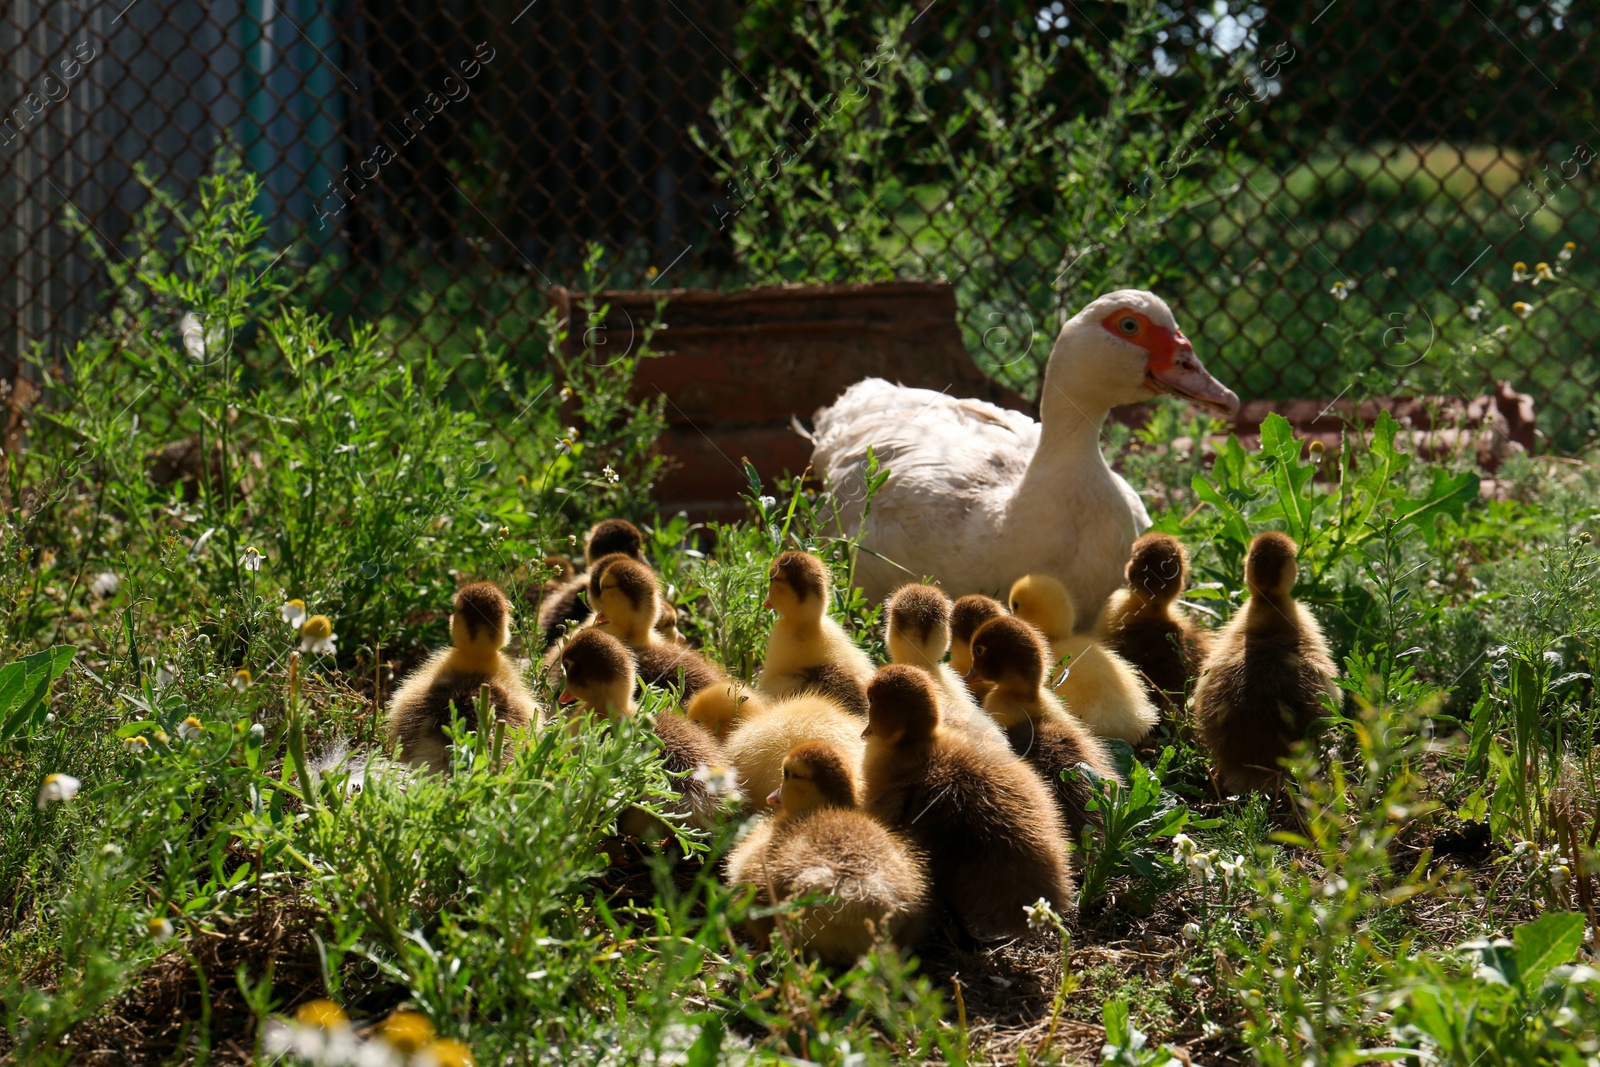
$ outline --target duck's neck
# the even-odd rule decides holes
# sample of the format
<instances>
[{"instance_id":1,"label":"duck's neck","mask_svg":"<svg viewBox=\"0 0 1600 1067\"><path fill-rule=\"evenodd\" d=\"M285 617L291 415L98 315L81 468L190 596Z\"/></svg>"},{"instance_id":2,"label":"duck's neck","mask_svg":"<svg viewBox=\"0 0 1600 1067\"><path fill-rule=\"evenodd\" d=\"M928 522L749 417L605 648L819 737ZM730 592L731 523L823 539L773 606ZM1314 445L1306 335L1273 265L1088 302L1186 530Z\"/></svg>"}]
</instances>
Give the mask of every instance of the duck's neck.
<instances>
[{"instance_id":1,"label":"duck's neck","mask_svg":"<svg viewBox=\"0 0 1600 1067\"><path fill-rule=\"evenodd\" d=\"M787 616L779 616L774 625L775 629L794 639L807 639L821 636L823 628L824 613L810 614L795 613Z\"/></svg>"},{"instance_id":2,"label":"duck's neck","mask_svg":"<svg viewBox=\"0 0 1600 1067\"><path fill-rule=\"evenodd\" d=\"M1044 703L1045 697L1043 689L1035 687L1031 688L1011 683L996 684L984 698L983 707L1002 728L1009 729L1025 721L1038 718L1047 713Z\"/></svg>"},{"instance_id":3,"label":"duck's neck","mask_svg":"<svg viewBox=\"0 0 1600 1067\"><path fill-rule=\"evenodd\" d=\"M1264 593L1256 593L1251 595L1246 607L1245 630L1252 635L1299 629L1299 614L1298 607L1292 596L1276 596Z\"/></svg>"},{"instance_id":4,"label":"duck's neck","mask_svg":"<svg viewBox=\"0 0 1600 1067\"><path fill-rule=\"evenodd\" d=\"M501 657L498 649L479 644L470 644L452 647L443 669L448 673L470 673L493 674L497 672L501 664Z\"/></svg>"},{"instance_id":5,"label":"duck's neck","mask_svg":"<svg viewBox=\"0 0 1600 1067\"><path fill-rule=\"evenodd\" d=\"M1070 393L1065 386L1066 374L1047 374L1040 404L1041 428L1039 445L1024 474L1024 486L1033 483L1050 486L1081 479L1090 471L1110 472L1101 451L1101 432L1110 410L1109 405ZM1027 490L1019 489L1018 495L1023 496Z\"/></svg>"}]
</instances>

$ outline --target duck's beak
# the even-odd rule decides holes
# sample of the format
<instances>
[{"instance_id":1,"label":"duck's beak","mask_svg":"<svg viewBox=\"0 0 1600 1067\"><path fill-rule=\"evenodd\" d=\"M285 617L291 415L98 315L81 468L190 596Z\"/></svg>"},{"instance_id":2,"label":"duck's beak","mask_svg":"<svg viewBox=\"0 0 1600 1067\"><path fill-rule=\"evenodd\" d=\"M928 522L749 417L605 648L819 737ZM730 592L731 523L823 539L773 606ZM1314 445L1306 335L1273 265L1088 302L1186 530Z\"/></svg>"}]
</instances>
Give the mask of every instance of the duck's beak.
<instances>
[{"instance_id":1,"label":"duck's beak","mask_svg":"<svg viewBox=\"0 0 1600 1067\"><path fill-rule=\"evenodd\" d=\"M579 699L568 690L564 688L557 698L558 704L565 705L576 702Z\"/></svg>"},{"instance_id":2,"label":"duck's beak","mask_svg":"<svg viewBox=\"0 0 1600 1067\"><path fill-rule=\"evenodd\" d=\"M774 610L774 608L770 596L764 599L761 606L765 609L770 610Z\"/></svg>"},{"instance_id":3,"label":"duck's beak","mask_svg":"<svg viewBox=\"0 0 1600 1067\"><path fill-rule=\"evenodd\" d=\"M609 621L608 617L602 613L596 613L593 624L598 627L608 625Z\"/></svg>"},{"instance_id":4,"label":"duck's beak","mask_svg":"<svg viewBox=\"0 0 1600 1067\"><path fill-rule=\"evenodd\" d=\"M861 735L864 740L873 736L873 727L869 724L863 731Z\"/></svg>"},{"instance_id":5,"label":"duck's beak","mask_svg":"<svg viewBox=\"0 0 1600 1067\"><path fill-rule=\"evenodd\" d=\"M776 807L781 806L781 787L771 792L766 798L766 802L769 806Z\"/></svg>"},{"instance_id":6,"label":"duck's beak","mask_svg":"<svg viewBox=\"0 0 1600 1067\"><path fill-rule=\"evenodd\" d=\"M1146 371L1146 386L1153 391L1181 397L1203 408L1228 418L1236 416L1241 405L1238 396L1209 373L1194 352L1191 343L1180 330L1175 330L1149 347L1150 355Z\"/></svg>"}]
</instances>

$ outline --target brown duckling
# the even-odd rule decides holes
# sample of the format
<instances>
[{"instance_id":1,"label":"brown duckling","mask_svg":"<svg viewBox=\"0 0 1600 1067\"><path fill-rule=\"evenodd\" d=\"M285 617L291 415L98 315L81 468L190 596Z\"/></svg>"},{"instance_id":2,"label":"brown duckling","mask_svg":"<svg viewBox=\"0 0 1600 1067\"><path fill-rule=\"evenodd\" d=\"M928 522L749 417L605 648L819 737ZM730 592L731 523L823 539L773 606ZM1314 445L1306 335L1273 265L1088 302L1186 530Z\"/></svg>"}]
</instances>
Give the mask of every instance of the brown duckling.
<instances>
[{"instance_id":1,"label":"brown duckling","mask_svg":"<svg viewBox=\"0 0 1600 1067\"><path fill-rule=\"evenodd\" d=\"M772 816L757 823L727 858L727 884L757 886L759 899L767 904L808 896L824 896L826 900L783 919L794 949L816 955L830 964L848 967L885 937L902 948L913 944L922 933L931 897L924 857L913 845L858 808L853 760L826 743L814 742L792 748L783 761L781 784L766 800L777 808ZM749 922L750 931L766 948L775 922L769 917Z\"/></svg>"},{"instance_id":2,"label":"brown duckling","mask_svg":"<svg viewBox=\"0 0 1600 1067\"><path fill-rule=\"evenodd\" d=\"M1003 730L974 700L966 682L943 659L951 644L950 599L934 586L913 583L902 586L892 594L886 606L886 641L891 662L922 668L930 674L940 695L942 720L948 725L961 728L986 741L1004 741Z\"/></svg>"},{"instance_id":3,"label":"brown duckling","mask_svg":"<svg viewBox=\"0 0 1600 1067\"><path fill-rule=\"evenodd\" d=\"M1164 710L1170 715L1182 710L1188 688L1196 676L1209 648L1211 634L1176 606L1188 582L1188 555L1182 544L1175 537L1160 533L1148 533L1135 540L1126 570L1127 587L1114 593L1103 614L1099 631L1103 645L1140 670Z\"/></svg>"},{"instance_id":4,"label":"brown duckling","mask_svg":"<svg viewBox=\"0 0 1600 1067\"><path fill-rule=\"evenodd\" d=\"M827 614L831 582L826 566L816 556L800 551L787 551L776 558L769 568L769 594L763 606L779 613L770 635L757 687L770 697L782 697L804 690L813 690L864 716L866 709L865 689L873 670L869 657L855 645L841 625Z\"/></svg>"},{"instance_id":5,"label":"brown duckling","mask_svg":"<svg viewBox=\"0 0 1600 1067\"><path fill-rule=\"evenodd\" d=\"M1336 670L1317 620L1290 595L1297 577L1297 544L1281 532L1260 533L1251 543L1244 568L1249 599L1218 633L1193 692L1198 735L1212 753L1214 775L1226 791L1271 790L1282 776L1280 764L1324 712L1322 698L1325 693L1337 705L1340 695L1335 679Z\"/></svg>"},{"instance_id":6,"label":"brown duckling","mask_svg":"<svg viewBox=\"0 0 1600 1067\"><path fill-rule=\"evenodd\" d=\"M1006 730L1012 749L1032 766L1050 787L1075 841L1086 824L1099 823L1086 804L1094 792L1086 781L1063 778L1063 773L1083 762L1103 778L1119 780L1107 747L1045 687L1049 651L1041 635L1028 623L1014 616L1002 616L984 624L973 638L973 672L991 686L984 707Z\"/></svg>"},{"instance_id":7,"label":"brown duckling","mask_svg":"<svg viewBox=\"0 0 1600 1067\"><path fill-rule=\"evenodd\" d=\"M951 607L951 631L950 664L954 672L963 678L974 698L980 705L987 692L987 684L970 677L972 663L971 640L978 629L989 620L1006 614L1006 608L993 598L977 594L968 594L957 599Z\"/></svg>"},{"instance_id":8,"label":"brown duckling","mask_svg":"<svg viewBox=\"0 0 1600 1067\"><path fill-rule=\"evenodd\" d=\"M1067 588L1053 576L1035 573L1016 580L1009 594L1011 612L1035 626L1048 642L1052 664L1066 664L1053 688L1096 735L1138 744L1156 727L1160 716L1142 679L1132 666L1094 641L1091 635L1076 631L1076 611Z\"/></svg>"},{"instance_id":9,"label":"brown duckling","mask_svg":"<svg viewBox=\"0 0 1600 1067\"><path fill-rule=\"evenodd\" d=\"M654 627L660 615L659 589L656 574L643 563L621 556L603 559L591 573L589 596L596 610L594 627L615 636L631 649L637 662L639 677L647 684L662 686L679 686L686 701L706 686L723 681L726 675L695 651L681 644L667 641Z\"/></svg>"},{"instance_id":10,"label":"brown duckling","mask_svg":"<svg viewBox=\"0 0 1600 1067\"><path fill-rule=\"evenodd\" d=\"M542 712L511 660L500 651L510 642L510 603L502 591L492 583L482 582L468 585L457 591L450 623L452 647L439 651L400 685L391 698L387 729L391 744L398 745L399 760L441 772L449 766L445 729L455 718L467 729L477 731L479 690L486 685L497 722L505 722L509 732L522 731L542 721Z\"/></svg>"},{"instance_id":11,"label":"brown duckling","mask_svg":"<svg viewBox=\"0 0 1600 1067\"><path fill-rule=\"evenodd\" d=\"M611 635L595 629L578 632L563 650L561 661L565 682L559 701L564 705L576 703L592 714L614 721L635 715L634 691L636 682L634 657L628 648ZM688 819L691 825L707 830L717 823L721 799L706 785L710 771L728 766L726 758L712 735L674 711L663 711L657 714L651 728L661 746L665 768L677 798L672 811ZM620 828L633 836L652 836L653 821L640 812L619 821Z\"/></svg>"},{"instance_id":12,"label":"brown duckling","mask_svg":"<svg viewBox=\"0 0 1600 1067\"><path fill-rule=\"evenodd\" d=\"M824 742L843 754L852 767L859 767L866 746L861 736L861 719L822 693L806 690L776 701L732 679L702 689L688 704L686 716L722 739L724 752L745 783L747 807L755 808L780 784L783 762L791 748L810 742Z\"/></svg>"},{"instance_id":13,"label":"brown duckling","mask_svg":"<svg viewBox=\"0 0 1600 1067\"><path fill-rule=\"evenodd\" d=\"M591 615L590 605L585 602L584 597L594 565L600 559L615 554L643 562L643 535L636 526L624 519L610 518L597 523L589 530L585 542L585 570L578 571L566 560L557 560L567 572L548 583L540 602L537 621L543 647L549 647L565 635L572 632Z\"/></svg>"},{"instance_id":14,"label":"brown duckling","mask_svg":"<svg viewBox=\"0 0 1600 1067\"><path fill-rule=\"evenodd\" d=\"M1047 787L1027 765L994 747L975 743L960 732L941 727L937 694L926 672L900 664L881 668L869 687L870 708L864 776L864 809L905 835L927 853L935 891L970 932L990 935L1023 934L1029 929L1025 909L1042 897L1064 915L1074 899L1063 827Z\"/></svg>"}]
</instances>

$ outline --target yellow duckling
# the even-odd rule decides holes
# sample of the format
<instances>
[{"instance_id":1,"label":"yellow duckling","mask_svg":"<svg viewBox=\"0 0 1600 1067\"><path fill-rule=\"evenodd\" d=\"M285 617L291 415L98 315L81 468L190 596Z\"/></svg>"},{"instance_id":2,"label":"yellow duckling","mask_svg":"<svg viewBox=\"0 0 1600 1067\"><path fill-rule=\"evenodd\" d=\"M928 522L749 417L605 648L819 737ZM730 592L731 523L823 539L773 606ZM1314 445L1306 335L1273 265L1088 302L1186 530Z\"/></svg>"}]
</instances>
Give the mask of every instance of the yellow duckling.
<instances>
[{"instance_id":1,"label":"yellow duckling","mask_svg":"<svg viewBox=\"0 0 1600 1067\"><path fill-rule=\"evenodd\" d=\"M1169 715L1182 710L1188 689L1208 651L1211 635L1176 606L1188 580L1188 556L1181 542L1169 535L1149 532L1135 541L1126 571L1127 587L1113 594L1102 617L1099 633L1104 647L1121 656L1141 672Z\"/></svg>"},{"instance_id":2,"label":"yellow duckling","mask_svg":"<svg viewBox=\"0 0 1600 1067\"><path fill-rule=\"evenodd\" d=\"M865 715L865 687L873 673L870 658L854 644L841 625L826 614L831 583L826 566L817 557L801 551L788 551L775 558L769 569L769 594L763 606L779 613L767 644L763 670L756 687L769 696L782 697L807 689L827 695L849 709Z\"/></svg>"},{"instance_id":3,"label":"yellow duckling","mask_svg":"<svg viewBox=\"0 0 1600 1067\"><path fill-rule=\"evenodd\" d=\"M1085 825L1100 821L1086 806L1094 792L1087 782L1062 776L1082 762L1103 778L1120 780L1105 744L1075 717L1064 710L1058 698L1045 688L1048 649L1041 635L1028 623L1014 616L1002 616L984 624L973 638L973 672L992 686L984 705L994 719L1004 725L1013 751L1026 760L1050 787L1075 840Z\"/></svg>"},{"instance_id":4,"label":"yellow duckling","mask_svg":"<svg viewBox=\"0 0 1600 1067\"><path fill-rule=\"evenodd\" d=\"M1160 717L1140 676L1127 662L1096 643L1090 634L1075 633L1076 612L1067 589L1051 575L1035 574L1016 580L1009 595L1011 612L1036 627L1049 643L1054 663L1066 662L1064 677L1053 686L1072 711L1099 736L1139 744L1156 725Z\"/></svg>"},{"instance_id":5,"label":"yellow duckling","mask_svg":"<svg viewBox=\"0 0 1600 1067\"><path fill-rule=\"evenodd\" d=\"M677 642L668 642L655 627L660 615L659 587L655 573L646 564L616 555L606 559L591 572L590 599L596 610L594 627L617 638L632 650L637 664L639 677L647 684L659 686L680 686L685 700L689 699L705 687L722 681L726 675L697 652Z\"/></svg>"},{"instance_id":6,"label":"yellow duckling","mask_svg":"<svg viewBox=\"0 0 1600 1067\"><path fill-rule=\"evenodd\" d=\"M585 542L585 569L579 572L564 560L549 561L564 565L565 573L548 583L540 602L537 620L544 647L549 647L565 635L574 631L590 616L590 607L583 600L596 561L615 553L643 562L643 535L636 526L624 519L612 518L597 523L589 530Z\"/></svg>"},{"instance_id":7,"label":"yellow duckling","mask_svg":"<svg viewBox=\"0 0 1600 1067\"><path fill-rule=\"evenodd\" d=\"M904 948L916 942L925 924L931 896L924 859L914 846L859 809L852 759L825 743L816 742L794 747L783 760L781 785L766 800L777 809L771 817L757 823L727 858L727 884L755 886L763 903L780 903L809 895L826 899L782 920L793 947L837 966L849 966L885 938ZM751 921L749 930L765 948L775 922L769 917Z\"/></svg>"},{"instance_id":8,"label":"yellow duckling","mask_svg":"<svg viewBox=\"0 0 1600 1067\"><path fill-rule=\"evenodd\" d=\"M963 678L974 698L980 705L987 692L987 685L970 677L972 662L971 640L978 629L989 620L1006 614L1006 608L993 598L977 594L967 594L956 600L951 608L951 633L950 664L954 672Z\"/></svg>"},{"instance_id":9,"label":"yellow duckling","mask_svg":"<svg viewBox=\"0 0 1600 1067\"><path fill-rule=\"evenodd\" d=\"M506 723L509 735L541 722L543 713L510 659L500 652L510 641L510 603L496 585L486 582L467 585L456 593L450 624L452 647L437 653L402 684L392 697L386 726L391 744L397 745L400 761L442 772L449 766L445 729L456 718L466 729L477 730L479 689L487 685L497 721Z\"/></svg>"},{"instance_id":10,"label":"yellow duckling","mask_svg":"<svg viewBox=\"0 0 1600 1067\"><path fill-rule=\"evenodd\" d=\"M935 891L970 932L993 935L1024 934L1029 929L1025 909L1042 897L1063 915L1070 909L1074 893L1067 865L1065 834L1053 798L1037 774L1013 755L940 726L938 696L926 672L901 664L882 667L869 687L870 708L864 776L864 809L907 837L927 854Z\"/></svg>"},{"instance_id":11,"label":"yellow duckling","mask_svg":"<svg viewBox=\"0 0 1600 1067\"><path fill-rule=\"evenodd\" d=\"M886 640L891 662L918 667L929 673L940 696L942 721L990 741L1004 741L1003 730L973 699L967 684L943 659L951 644L951 601L941 590L929 585L907 584L895 591L886 605Z\"/></svg>"},{"instance_id":12,"label":"yellow duckling","mask_svg":"<svg viewBox=\"0 0 1600 1067\"><path fill-rule=\"evenodd\" d=\"M807 690L776 701L736 681L727 680L701 690L688 705L687 716L722 739L724 753L744 782L747 806L754 807L781 783L783 761L792 748L810 742L824 742L839 751L853 767L858 767L865 749L860 718L848 712L825 694Z\"/></svg>"},{"instance_id":13,"label":"yellow duckling","mask_svg":"<svg viewBox=\"0 0 1600 1067\"><path fill-rule=\"evenodd\" d=\"M1249 546L1244 575L1250 598L1219 632L1194 690L1194 706L1199 737L1212 752L1214 774L1227 792L1273 789L1281 775L1280 763L1324 712L1321 698L1325 694L1337 704L1341 695L1335 680L1336 670L1317 620L1290 595L1297 578L1297 544L1281 532L1260 533Z\"/></svg>"},{"instance_id":14,"label":"yellow duckling","mask_svg":"<svg viewBox=\"0 0 1600 1067\"><path fill-rule=\"evenodd\" d=\"M565 684L559 699L563 705L576 703L590 713L612 721L633 716L637 710L633 699L636 679L633 655L618 639L593 628L576 634L563 650L561 661ZM675 712L661 711L651 726L661 746L665 768L678 798L673 811L704 830L716 825L721 798L707 786L711 771L729 765L718 744L709 733ZM619 821L619 829L634 836L654 836L654 819L637 811Z\"/></svg>"}]
</instances>

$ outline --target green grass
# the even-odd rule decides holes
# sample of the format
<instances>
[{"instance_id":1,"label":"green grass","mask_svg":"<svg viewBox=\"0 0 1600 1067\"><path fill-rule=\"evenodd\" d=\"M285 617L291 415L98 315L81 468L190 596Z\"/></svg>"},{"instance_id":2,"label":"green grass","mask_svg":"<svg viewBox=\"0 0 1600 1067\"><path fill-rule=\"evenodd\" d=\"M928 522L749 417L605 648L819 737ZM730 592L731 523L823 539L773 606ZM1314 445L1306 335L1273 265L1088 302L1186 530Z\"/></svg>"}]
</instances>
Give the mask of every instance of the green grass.
<instances>
[{"instance_id":1,"label":"green grass","mask_svg":"<svg viewBox=\"0 0 1600 1067\"><path fill-rule=\"evenodd\" d=\"M1414 460L1389 430L1312 470L1282 424L1266 427L1261 451L1182 456L1170 446L1199 427L1170 407L1131 443L1125 469L1150 490L1157 521L1193 546L1198 602L1225 618L1241 601L1240 553L1252 533L1286 527L1305 545L1302 593L1327 628L1349 698L1299 760L1285 800L1216 798L1203 753L1181 729L1128 806L1114 842L1092 835L1080 865L1100 864L1099 892L1058 927L1005 945L973 946L939 925L913 955L882 949L845 972L753 945L742 932L756 905L720 884L719 861L740 828L683 832L663 851L616 837L618 812L662 800L665 772L644 728L544 732L500 760L492 738L460 738L450 775L413 779L384 763L375 725L393 683L443 640L451 590L465 579L499 580L518 597L518 651L532 657L530 590L597 516L623 514L646 524L653 562L676 591L681 629L736 675L753 676L771 617L760 606L767 562L790 546L815 550L835 572L835 616L881 661L878 610L850 587L850 549L822 525L827 499L794 480L753 488L749 519L699 532L648 507L660 413L624 401L634 365L566 366L556 324L541 325L555 369L513 366L491 347L422 366L399 366L376 335L337 332L296 310L257 251L252 178L224 166L196 206L149 219L143 275L118 274L116 309L74 352L83 374L50 378L24 450L8 453L0 544L0 660L65 646L74 654L46 702L0 722L0 1053L20 1063L69 1063L117 1052L131 1063L248 1062L283 1040L306 1005L332 1000L363 1042L395 1011L413 1011L480 1062L1097 1062L1167 1063L1170 1044L1205 1062L1354 1064L1387 1054L1418 1062L1581 1063L1600 1039L1585 913L1599 867L1592 842L1600 795L1594 667L1600 656L1599 464L1525 457L1507 467L1505 499L1482 500L1468 470ZM278 609L291 596L332 617L338 652L303 655ZM235 348L190 356L173 326L185 309L231 324ZM213 467L158 485L147 454L191 435ZM49 773L81 780L75 798L37 803ZM558 682L530 667L530 683L549 701ZM671 693L648 693L646 711L670 706Z\"/></svg>"}]
</instances>

